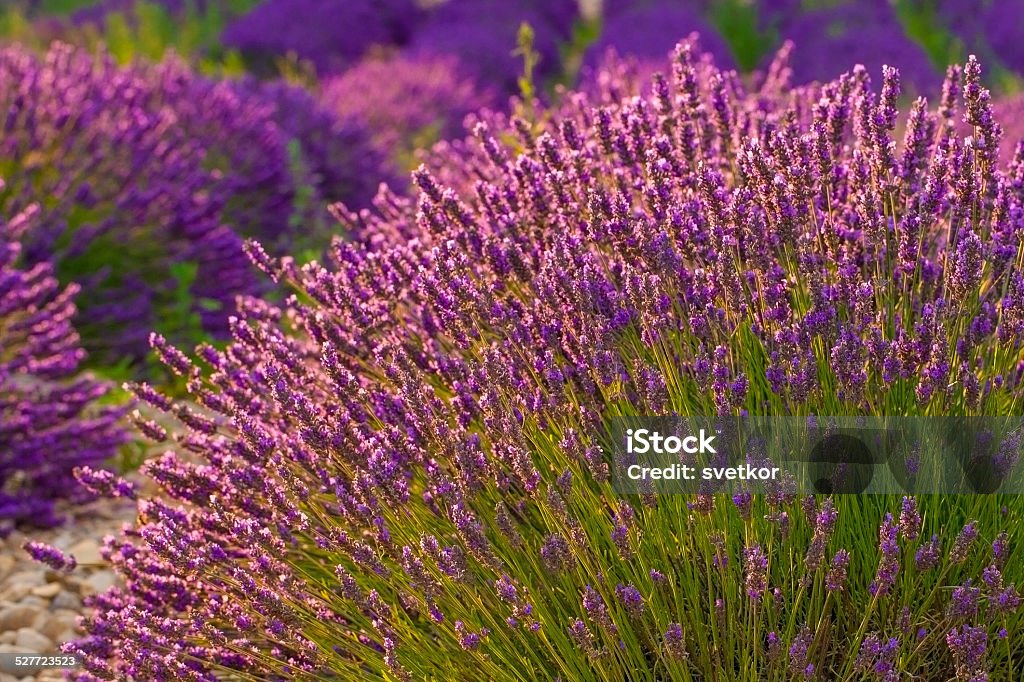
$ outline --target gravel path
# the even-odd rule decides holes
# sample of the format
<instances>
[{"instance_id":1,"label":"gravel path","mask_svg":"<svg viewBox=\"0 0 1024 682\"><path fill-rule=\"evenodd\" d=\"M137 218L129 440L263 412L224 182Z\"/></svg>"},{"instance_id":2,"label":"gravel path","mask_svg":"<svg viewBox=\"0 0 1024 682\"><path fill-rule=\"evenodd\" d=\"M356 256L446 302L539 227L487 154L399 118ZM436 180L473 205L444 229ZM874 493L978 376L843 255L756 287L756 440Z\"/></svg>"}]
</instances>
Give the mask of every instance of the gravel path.
<instances>
[{"instance_id":1,"label":"gravel path","mask_svg":"<svg viewBox=\"0 0 1024 682\"><path fill-rule=\"evenodd\" d=\"M15 531L5 540L0 540L0 653L40 654L57 653L60 644L80 635L77 620L83 609L83 597L103 591L116 583L115 575L99 555L103 536L117 534L124 523L134 521L136 510L133 502L102 500L93 504L65 511L70 517L66 525L57 529ZM27 539L53 545L76 558L79 566L70 574L59 573L32 560L21 547ZM17 677L5 666L5 656L0 656L0 682L49 682L63 679L62 670L49 670L33 675Z\"/></svg>"}]
</instances>

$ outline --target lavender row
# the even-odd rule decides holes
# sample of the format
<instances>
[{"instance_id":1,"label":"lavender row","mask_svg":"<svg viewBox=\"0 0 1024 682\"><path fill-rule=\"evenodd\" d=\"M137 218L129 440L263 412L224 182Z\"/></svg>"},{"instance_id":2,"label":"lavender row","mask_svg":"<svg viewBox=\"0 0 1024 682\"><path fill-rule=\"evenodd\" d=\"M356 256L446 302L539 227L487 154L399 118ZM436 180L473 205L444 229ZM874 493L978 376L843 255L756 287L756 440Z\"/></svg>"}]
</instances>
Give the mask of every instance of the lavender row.
<instances>
[{"instance_id":1,"label":"lavender row","mask_svg":"<svg viewBox=\"0 0 1024 682\"><path fill-rule=\"evenodd\" d=\"M77 466L101 466L127 437L119 423L122 410L99 407L98 402L108 391L101 383L76 373L84 355L72 322L75 311L73 300L80 287L59 285L48 263L20 268L21 236L34 229L42 211L39 205L32 204L0 225L0 536L6 535L16 523L28 522L38 526L54 525L61 520L53 505L56 499L86 500L90 493L78 487L72 474Z\"/></svg>"},{"instance_id":2,"label":"lavender row","mask_svg":"<svg viewBox=\"0 0 1024 682\"><path fill-rule=\"evenodd\" d=\"M42 58L14 46L0 52L0 106L5 113L2 170L8 184L3 204L13 212L37 202L41 210L34 228L24 236L26 264L53 263L59 279L82 286L76 323L94 362L110 364L145 357L148 333L154 329L182 340L203 333L223 337L236 294L260 290L242 251L242 239L249 237L291 247L295 222L327 224L326 204L331 201L367 202L385 174L382 158L370 148L366 131L356 124L344 122L319 107L311 95L297 88L206 80L173 59L156 66L117 67L110 58L57 44ZM186 312L172 314L184 285ZM192 276L183 282L178 265L194 266Z\"/></svg>"}]
</instances>

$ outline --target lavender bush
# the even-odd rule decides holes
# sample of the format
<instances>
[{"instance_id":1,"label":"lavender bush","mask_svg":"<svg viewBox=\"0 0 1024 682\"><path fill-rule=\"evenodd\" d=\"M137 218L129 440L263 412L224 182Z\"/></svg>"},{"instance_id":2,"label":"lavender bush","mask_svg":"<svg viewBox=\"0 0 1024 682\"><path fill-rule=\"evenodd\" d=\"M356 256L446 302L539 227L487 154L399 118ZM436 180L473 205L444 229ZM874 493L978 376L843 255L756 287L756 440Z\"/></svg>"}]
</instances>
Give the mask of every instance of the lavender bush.
<instances>
[{"instance_id":1,"label":"lavender bush","mask_svg":"<svg viewBox=\"0 0 1024 682\"><path fill-rule=\"evenodd\" d=\"M577 14L577 5L573 0L535 1L511 3L500 0L449 0L436 8L413 36L408 49L410 56L433 58L444 56L456 59L465 71L483 85L507 93L518 91L518 80L523 74L524 57L517 50L517 33L521 24L526 22L532 28L534 39L532 48L539 60L532 75L540 82L561 72L562 66L559 46L570 39L572 26Z\"/></svg>"},{"instance_id":2,"label":"lavender bush","mask_svg":"<svg viewBox=\"0 0 1024 682\"><path fill-rule=\"evenodd\" d=\"M205 73L240 73L243 68L241 57L236 52L224 49L220 42L220 36L226 23L251 9L260 0L101 0L97 2L58 3L20 2L7 3L0 10L0 31L5 39L32 47L43 53L53 41L65 42L97 52L110 52L120 64L128 65L140 59L159 61L170 52L180 55Z\"/></svg>"},{"instance_id":3,"label":"lavender bush","mask_svg":"<svg viewBox=\"0 0 1024 682\"><path fill-rule=\"evenodd\" d=\"M344 73L323 82L321 98L327 108L344 120L352 119L364 122L370 130L375 148L408 160L415 149L429 148L435 141L464 135L463 120L470 113L495 104L498 98L493 90L478 84L463 74L459 61L451 57L424 58L414 59L398 55L367 58Z\"/></svg>"},{"instance_id":4,"label":"lavender bush","mask_svg":"<svg viewBox=\"0 0 1024 682\"><path fill-rule=\"evenodd\" d=\"M34 205L0 225L0 536L6 535L15 524L26 522L41 526L55 525L59 520L53 501L64 498L81 499L85 492L74 483L73 470L79 466L102 464L125 438L118 424L120 411L96 405L107 391L101 384L75 373L84 355L71 321L75 311L73 302L78 286L61 287L46 263L20 267L21 238L39 216L39 207Z\"/></svg>"},{"instance_id":5,"label":"lavender bush","mask_svg":"<svg viewBox=\"0 0 1024 682\"><path fill-rule=\"evenodd\" d=\"M225 334L235 294L256 291L256 280L242 251L242 236L256 236L269 243L286 241L303 192L316 194L305 202L318 210L327 198L362 203L371 197L377 184L366 165L378 158L361 129L336 122L304 93L300 97L284 89L272 99L247 86L201 78L174 59L156 66L118 67L108 55L93 56L84 51L57 44L42 59L13 46L0 52L0 105L6 113L1 169L9 183L0 200L12 212L38 202L42 208L35 228L25 236L25 257L28 263L53 262L61 282L79 282L83 288L77 325L93 361L111 364L146 354L148 333L154 328L176 339ZM293 121L300 117L319 120L300 130ZM284 103L297 99L302 112L296 116ZM288 149L293 135L299 138L297 151Z\"/></svg>"},{"instance_id":6,"label":"lavender bush","mask_svg":"<svg viewBox=\"0 0 1024 682\"><path fill-rule=\"evenodd\" d=\"M446 146L415 176L416 200L381 194L375 214L338 211L367 242L336 241L328 265L275 258L250 243L252 260L294 294L281 309L251 298L243 301L228 350L199 347L194 359L154 339L164 363L187 379L196 407L175 403L142 384L137 397L180 421L178 432L143 423L144 432L170 449L144 468L164 493L141 501L141 526L105 548L127 585L93 597L87 637L69 647L87 661L79 680L352 679L636 680L753 679L1015 679L1021 659L1019 506L994 497L797 497L783 484L766 496L619 496L612 490L604 432L612 416L628 414L1020 414L1024 320L1020 216L1023 158L1001 167L994 158L1000 137L976 61L950 71L936 109L917 99L896 142L900 76L886 67L878 88L860 67L821 87L791 89L781 56L754 92L684 44L677 49L669 77L656 77L648 96L609 86L603 104L573 92L555 109L522 108L531 118L488 115L467 144ZM973 130L968 137L955 130L962 115Z\"/></svg>"},{"instance_id":7,"label":"lavender bush","mask_svg":"<svg viewBox=\"0 0 1024 682\"><path fill-rule=\"evenodd\" d=\"M6 116L1 167L9 185L2 194L5 207L14 212L34 202L41 206L39 220L24 238L26 263L52 262L61 281L81 283L79 329L94 360L112 364L125 357L144 354L147 330L157 326L158 310L175 304L168 298L180 289L171 266L176 263L193 263L200 276L187 283L197 301L208 298L212 305L228 305L231 288L252 280L241 253L239 237L219 221L225 197L212 189L212 177L203 167L203 149L185 135L172 108L152 105L152 89L143 73L118 68L108 57L97 57L63 46L55 47L42 59L16 47L0 52L0 96ZM224 288L212 289L213 271Z\"/></svg>"},{"instance_id":8,"label":"lavender bush","mask_svg":"<svg viewBox=\"0 0 1024 682\"><path fill-rule=\"evenodd\" d=\"M268 0L227 26L222 36L223 45L237 49L257 64L293 53L300 58L312 62L321 75L340 72L359 59L368 48L374 45L404 45L421 19L422 13L413 0Z\"/></svg>"},{"instance_id":9,"label":"lavender bush","mask_svg":"<svg viewBox=\"0 0 1024 682\"><path fill-rule=\"evenodd\" d=\"M701 15L698 7L667 1L639 3L621 1L605 3L600 38L589 47L586 63L593 68L610 48L621 56L629 56L637 59L644 79L663 67L666 58L680 37L696 32L702 36L702 48L714 56L717 63L723 67L732 67L733 61L728 45L710 27Z\"/></svg>"},{"instance_id":10,"label":"lavender bush","mask_svg":"<svg viewBox=\"0 0 1024 682\"><path fill-rule=\"evenodd\" d=\"M983 55L994 63L999 63L1018 75L1024 75L1024 37L1019 18L1024 6L1019 0L982 0L978 2L965 2L961 0L938 0L932 7L938 23L958 38L969 52ZM914 6L922 4L915 1Z\"/></svg>"},{"instance_id":11,"label":"lavender bush","mask_svg":"<svg viewBox=\"0 0 1024 682\"><path fill-rule=\"evenodd\" d=\"M878 73L883 64L894 65L901 70L904 86L919 94L936 94L941 78L929 61L925 50L908 37L891 3L886 0L872 0L842 1L807 10L801 9L799 0L772 0L758 5L766 28L777 31L781 39L790 40L796 45L797 53L792 65L794 82L827 81L836 77L854 63L864 64L872 73Z\"/></svg>"},{"instance_id":12,"label":"lavender bush","mask_svg":"<svg viewBox=\"0 0 1024 682\"><path fill-rule=\"evenodd\" d=\"M273 122L278 130L276 136L284 145L274 149L274 157L266 153L267 145L257 147L266 157L253 160L264 167L279 164L288 169L287 190L284 194L289 213L289 222L267 221L267 213L259 213L259 203L266 195L257 187L244 198L252 214L235 222L243 235L256 236L250 226L266 225L282 246L310 242L307 232L312 225L326 223L326 206L340 201L357 210L368 207L381 182L396 183L391 165L375 138L376 130L370 120L328 107L307 89L278 80L261 82L245 80L238 87L244 93L250 93L254 100L269 105ZM311 244L323 248L328 242L316 239Z\"/></svg>"}]
</instances>

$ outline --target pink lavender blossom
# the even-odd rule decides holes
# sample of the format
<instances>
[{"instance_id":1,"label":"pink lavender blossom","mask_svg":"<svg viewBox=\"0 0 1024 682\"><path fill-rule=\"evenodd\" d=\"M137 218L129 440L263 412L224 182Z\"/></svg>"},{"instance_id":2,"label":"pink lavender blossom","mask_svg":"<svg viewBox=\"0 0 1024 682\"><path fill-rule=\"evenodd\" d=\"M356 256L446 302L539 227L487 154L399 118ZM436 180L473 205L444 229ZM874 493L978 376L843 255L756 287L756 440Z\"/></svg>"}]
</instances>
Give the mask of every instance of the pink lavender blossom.
<instances>
[{"instance_id":1,"label":"pink lavender blossom","mask_svg":"<svg viewBox=\"0 0 1024 682\"><path fill-rule=\"evenodd\" d=\"M966 625L952 629L947 635L946 641L955 661L957 679L970 681L987 679L985 662L988 636L984 628Z\"/></svg>"},{"instance_id":2,"label":"pink lavender blossom","mask_svg":"<svg viewBox=\"0 0 1024 682\"><path fill-rule=\"evenodd\" d=\"M959 564L965 561L972 546L978 535L977 524L972 520L965 525L957 536L950 551L949 558L952 564Z\"/></svg>"},{"instance_id":3,"label":"pink lavender blossom","mask_svg":"<svg viewBox=\"0 0 1024 682\"><path fill-rule=\"evenodd\" d=\"M37 542L25 542L24 548L33 559L42 563L57 571L72 572L77 564L75 557L66 555L60 550L52 546Z\"/></svg>"},{"instance_id":4,"label":"pink lavender blossom","mask_svg":"<svg viewBox=\"0 0 1024 682\"><path fill-rule=\"evenodd\" d=\"M746 574L745 585L747 596L751 599L757 601L763 596L768 586L768 559L760 545L751 545L744 550L744 562Z\"/></svg>"}]
</instances>

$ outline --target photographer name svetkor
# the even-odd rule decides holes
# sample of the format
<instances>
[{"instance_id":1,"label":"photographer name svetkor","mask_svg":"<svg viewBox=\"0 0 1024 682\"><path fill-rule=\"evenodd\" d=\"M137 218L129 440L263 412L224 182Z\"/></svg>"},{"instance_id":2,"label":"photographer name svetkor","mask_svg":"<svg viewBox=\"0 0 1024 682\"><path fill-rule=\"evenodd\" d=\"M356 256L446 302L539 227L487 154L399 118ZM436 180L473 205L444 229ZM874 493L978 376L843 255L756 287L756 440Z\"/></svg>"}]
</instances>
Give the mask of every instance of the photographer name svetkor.
<instances>
[{"instance_id":1,"label":"photographer name svetkor","mask_svg":"<svg viewBox=\"0 0 1024 682\"><path fill-rule=\"evenodd\" d=\"M619 494L684 494L713 492L732 493L742 490L769 492L775 489L760 486L779 482L798 494L1024 494L1024 416L963 417L959 416L699 416L687 415L657 416L631 415L612 418L605 436L614 461L611 483Z\"/></svg>"},{"instance_id":2,"label":"photographer name svetkor","mask_svg":"<svg viewBox=\"0 0 1024 682\"><path fill-rule=\"evenodd\" d=\"M633 464L627 467L626 474L631 480L680 480L689 481L698 479L706 481L717 480L753 480L762 481L775 479L779 476L780 468L754 467L747 465L715 467L709 466L701 468L698 476L697 467L684 464L674 464L664 467L655 467ZM664 436L656 430L644 429L626 429L626 451L630 454L677 454L681 452L689 454L718 454L713 445L716 435L707 433L705 429L700 429L697 435L681 437L673 435Z\"/></svg>"}]
</instances>

